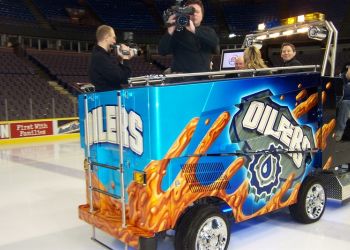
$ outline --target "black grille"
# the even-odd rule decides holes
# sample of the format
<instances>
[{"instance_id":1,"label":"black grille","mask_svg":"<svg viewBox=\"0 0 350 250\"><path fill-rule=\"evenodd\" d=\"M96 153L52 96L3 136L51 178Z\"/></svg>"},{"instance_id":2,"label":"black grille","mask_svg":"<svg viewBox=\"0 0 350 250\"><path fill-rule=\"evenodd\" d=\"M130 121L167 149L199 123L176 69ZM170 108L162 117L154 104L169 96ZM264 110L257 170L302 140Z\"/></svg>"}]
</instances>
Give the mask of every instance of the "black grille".
<instances>
[{"instance_id":1,"label":"black grille","mask_svg":"<svg viewBox=\"0 0 350 250\"><path fill-rule=\"evenodd\" d=\"M210 162L210 163L182 164L182 170L184 174L186 180L189 185L191 192L203 192L216 190L220 190L230 188L229 182L226 177L222 176L225 170L224 165L220 162Z\"/></svg>"}]
</instances>

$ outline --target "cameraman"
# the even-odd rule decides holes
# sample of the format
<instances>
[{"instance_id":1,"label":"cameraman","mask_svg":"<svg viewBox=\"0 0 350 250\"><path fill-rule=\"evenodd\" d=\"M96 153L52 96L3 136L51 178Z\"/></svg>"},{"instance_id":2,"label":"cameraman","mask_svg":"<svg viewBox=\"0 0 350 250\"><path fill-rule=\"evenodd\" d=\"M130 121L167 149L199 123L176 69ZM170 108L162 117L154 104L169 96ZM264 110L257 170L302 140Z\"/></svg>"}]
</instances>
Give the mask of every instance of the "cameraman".
<instances>
[{"instance_id":1,"label":"cameraman","mask_svg":"<svg viewBox=\"0 0 350 250\"><path fill-rule=\"evenodd\" d=\"M102 25L97 28L96 34L97 44L93 49L90 59L88 71L89 78L92 84L95 85L95 91L105 91L117 89L121 89L121 84L127 84L127 80L131 75L131 70L129 66L127 61L133 57L133 53L128 46L122 44L117 51L120 61L117 60L114 54L111 53L112 49L111 47L116 44L116 36L113 28L106 25ZM121 53L122 50L125 53Z\"/></svg>"},{"instance_id":2,"label":"cameraman","mask_svg":"<svg viewBox=\"0 0 350 250\"><path fill-rule=\"evenodd\" d=\"M217 49L219 44L219 40L214 30L210 27L200 26L203 19L204 9L203 4L201 0L188 0L185 4L185 6L193 7L195 11L193 15L191 15L188 25L181 31L176 31L176 15L170 16L167 21L168 28L166 34L161 39L159 45L159 54L163 55L172 54L173 58L171 69L172 72L190 73L197 72L206 72L210 71L210 65L211 55L217 52Z\"/></svg>"}]
</instances>

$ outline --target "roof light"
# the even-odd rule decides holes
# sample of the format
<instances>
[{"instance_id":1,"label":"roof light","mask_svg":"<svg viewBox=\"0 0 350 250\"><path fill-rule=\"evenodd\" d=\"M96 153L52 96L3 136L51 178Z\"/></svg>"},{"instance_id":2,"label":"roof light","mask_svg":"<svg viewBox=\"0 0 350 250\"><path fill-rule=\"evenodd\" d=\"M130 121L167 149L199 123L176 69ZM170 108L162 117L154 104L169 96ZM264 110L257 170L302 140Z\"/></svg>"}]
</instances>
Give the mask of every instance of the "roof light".
<instances>
[{"instance_id":1,"label":"roof light","mask_svg":"<svg viewBox=\"0 0 350 250\"><path fill-rule=\"evenodd\" d=\"M296 17L290 17L286 19L286 23L284 24L289 25L297 23L296 22Z\"/></svg>"},{"instance_id":2,"label":"roof light","mask_svg":"<svg viewBox=\"0 0 350 250\"><path fill-rule=\"evenodd\" d=\"M281 34L288 36L288 35L292 35L294 32L294 30L289 30L285 31Z\"/></svg>"},{"instance_id":3,"label":"roof light","mask_svg":"<svg viewBox=\"0 0 350 250\"><path fill-rule=\"evenodd\" d=\"M297 33L304 33L308 32L309 28L310 27L305 27L297 29Z\"/></svg>"},{"instance_id":4,"label":"roof light","mask_svg":"<svg viewBox=\"0 0 350 250\"><path fill-rule=\"evenodd\" d=\"M312 13L306 14L305 17L305 21L324 21L325 19L325 15L322 13L318 12L314 12Z\"/></svg>"},{"instance_id":5,"label":"roof light","mask_svg":"<svg viewBox=\"0 0 350 250\"><path fill-rule=\"evenodd\" d=\"M265 23L260 23L258 26L258 30L261 31L265 30L266 26Z\"/></svg>"},{"instance_id":6,"label":"roof light","mask_svg":"<svg viewBox=\"0 0 350 250\"><path fill-rule=\"evenodd\" d=\"M306 22L305 21L305 16L303 15L299 15L297 18L297 22L300 23Z\"/></svg>"},{"instance_id":7,"label":"roof light","mask_svg":"<svg viewBox=\"0 0 350 250\"><path fill-rule=\"evenodd\" d=\"M232 34L228 34L230 35L227 37L232 38L236 37L236 34L234 33L230 33Z\"/></svg>"},{"instance_id":8,"label":"roof light","mask_svg":"<svg viewBox=\"0 0 350 250\"><path fill-rule=\"evenodd\" d=\"M261 36L257 36L256 39L259 40L263 40L267 38L267 35L259 35Z\"/></svg>"},{"instance_id":9,"label":"roof light","mask_svg":"<svg viewBox=\"0 0 350 250\"><path fill-rule=\"evenodd\" d=\"M274 33L273 33L268 36L271 38L276 38L280 36L280 33L278 32Z\"/></svg>"},{"instance_id":10,"label":"roof light","mask_svg":"<svg viewBox=\"0 0 350 250\"><path fill-rule=\"evenodd\" d=\"M301 15L293 17L286 18L281 20L281 25L290 25L298 23L308 22L319 21L323 21L325 20L325 16L323 13L317 12L312 12L314 13L310 13L303 15Z\"/></svg>"}]
</instances>

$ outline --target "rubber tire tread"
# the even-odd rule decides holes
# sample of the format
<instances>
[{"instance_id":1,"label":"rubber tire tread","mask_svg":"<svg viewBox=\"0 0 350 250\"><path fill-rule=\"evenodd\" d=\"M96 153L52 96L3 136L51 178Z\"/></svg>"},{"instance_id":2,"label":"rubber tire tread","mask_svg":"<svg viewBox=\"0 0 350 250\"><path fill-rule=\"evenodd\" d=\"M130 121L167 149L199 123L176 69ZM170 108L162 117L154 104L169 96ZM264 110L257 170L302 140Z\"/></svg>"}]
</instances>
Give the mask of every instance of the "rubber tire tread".
<instances>
[{"instance_id":1,"label":"rubber tire tread","mask_svg":"<svg viewBox=\"0 0 350 250\"><path fill-rule=\"evenodd\" d=\"M322 216L324 212L326 205L326 203L324 206L323 210L318 218L314 219L309 218L309 217L306 212L306 197L309 190L314 184L320 184L323 188L324 190L324 187L318 178L313 176L310 176L305 179L298 194L297 203L294 204L289 206L289 210L292 217L296 221L304 224L308 224L313 223L319 220ZM325 203L327 202L326 191L325 193Z\"/></svg>"},{"instance_id":2,"label":"rubber tire tread","mask_svg":"<svg viewBox=\"0 0 350 250\"><path fill-rule=\"evenodd\" d=\"M199 228L208 217L217 216L221 217L225 222L227 226L227 243L224 250L226 250L229 244L230 238L230 223L225 215L222 214L220 210L216 207L212 205L201 205L194 208L187 212L181 220L177 228L175 236L175 250L195 250L195 241Z\"/></svg>"}]
</instances>

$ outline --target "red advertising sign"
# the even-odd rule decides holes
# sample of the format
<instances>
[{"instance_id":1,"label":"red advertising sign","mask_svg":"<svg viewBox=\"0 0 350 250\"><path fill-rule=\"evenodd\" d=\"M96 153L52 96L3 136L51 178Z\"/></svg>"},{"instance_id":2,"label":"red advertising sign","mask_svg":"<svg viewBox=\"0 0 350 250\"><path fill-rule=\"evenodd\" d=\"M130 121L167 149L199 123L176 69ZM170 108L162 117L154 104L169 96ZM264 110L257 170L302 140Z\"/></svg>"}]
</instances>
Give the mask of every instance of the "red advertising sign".
<instances>
[{"instance_id":1,"label":"red advertising sign","mask_svg":"<svg viewBox=\"0 0 350 250\"><path fill-rule=\"evenodd\" d=\"M14 123L10 124L11 128L11 138L16 138L29 137L40 136L53 135L53 130L52 121L43 121L39 122L32 122Z\"/></svg>"}]
</instances>

